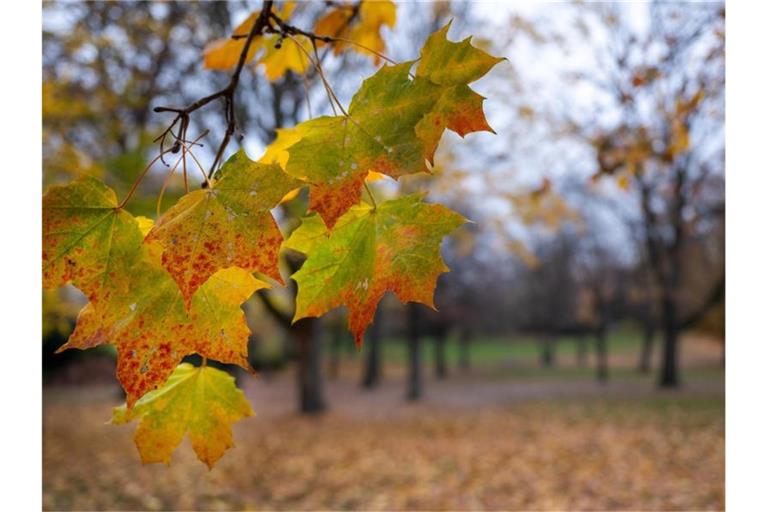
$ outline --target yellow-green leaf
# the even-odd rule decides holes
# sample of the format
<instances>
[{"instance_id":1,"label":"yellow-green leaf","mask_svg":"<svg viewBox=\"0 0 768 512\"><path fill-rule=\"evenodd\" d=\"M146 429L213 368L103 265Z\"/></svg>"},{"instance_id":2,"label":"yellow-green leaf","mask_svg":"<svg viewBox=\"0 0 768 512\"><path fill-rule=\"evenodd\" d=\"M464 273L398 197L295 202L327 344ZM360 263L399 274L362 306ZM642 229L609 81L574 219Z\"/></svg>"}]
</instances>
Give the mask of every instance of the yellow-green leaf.
<instances>
[{"instance_id":1,"label":"yellow-green leaf","mask_svg":"<svg viewBox=\"0 0 768 512\"><path fill-rule=\"evenodd\" d=\"M45 288L53 288L71 282L95 303L108 301L113 295L124 293L126 282L115 277L127 273L129 268L138 260L143 237L136 219L118 206L114 191L95 178L84 176L65 186L52 186L43 197L43 284Z\"/></svg>"},{"instance_id":2,"label":"yellow-green leaf","mask_svg":"<svg viewBox=\"0 0 768 512\"><path fill-rule=\"evenodd\" d=\"M311 253L315 248L327 238L328 234L328 230L320 215L310 215L302 219L302 223L293 231L288 239L283 243L283 247L307 254Z\"/></svg>"},{"instance_id":3,"label":"yellow-green leaf","mask_svg":"<svg viewBox=\"0 0 768 512\"><path fill-rule=\"evenodd\" d=\"M448 270L438 252L442 238L466 221L462 216L440 205L423 203L417 194L382 203L375 209L366 205L357 206L349 210L339 221L329 236L315 244L301 269L291 277L299 284L294 321L306 317L319 316L336 307L346 305L349 311L349 326L359 347L366 328L372 320L378 302L387 291L393 291L402 302L415 301L434 307L433 296L438 276Z\"/></svg>"},{"instance_id":4,"label":"yellow-green leaf","mask_svg":"<svg viewBox=\"0 0 768 512\"><path fill-rule=\"evenodd\" d=\"M284 149L289 156L285 169L288 174L308 180L310 187L310 211L318 211L329 228L353 205L360 201L362 185L370 170L395 178L429 170L425 162L433 162L435 151L445 129L450 129L463 136L475 131L492 131L485 118L482 107L483 98L466 85L478 79L500 60L470 45L468 41L453 43L447 40L446 27L431 36L422 52L422 61L426 60L430 65L420 64L415 77L409 77L414 61L391 66L385 66L365 81L353 98L347 116L322 117L301 123L292 132L302 138ZM457 78L449 80L442 71L432 68L442 62L457 72ZM460 58L446 59L445 53L455 46Z\"/></svg>"},{"instance_id":5,"label":"yellow-green leaf","mask_svg":"<svg viewBox=\"0 0 768 512\"><path fill-rule=\"evenodd\" d=\"M113 410L112 424L123 424L138 419L139 424L133 436L143 463L170 463L172 454L187 434L199 459L211 468L234 443L231 428L233 423L254 414L243 393L235 385L234 378L225 372L211 367L198 368L185 363L178 366L163 387L146 395L130 409L124 405Z\"/></svg>"}]
</instances>

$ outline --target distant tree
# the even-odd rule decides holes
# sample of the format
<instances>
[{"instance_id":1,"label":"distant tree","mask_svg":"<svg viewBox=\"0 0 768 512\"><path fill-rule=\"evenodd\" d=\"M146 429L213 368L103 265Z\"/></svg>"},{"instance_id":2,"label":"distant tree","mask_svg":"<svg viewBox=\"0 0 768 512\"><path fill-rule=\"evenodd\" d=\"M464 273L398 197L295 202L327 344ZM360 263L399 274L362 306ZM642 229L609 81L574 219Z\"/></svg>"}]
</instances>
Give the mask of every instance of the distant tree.
<instances>
[{"instance_id":1,"label":"distant tree","mask_svg":"<svg viewBox=\"0 0 768 512\"><path fill-rule=\"evenodd\" d=\"M719 3L695 4L653 3L647 6L647 23L639 25L621 4L601 4L579 8L577 14L583 34L611 34L604 39L590 38L600 66L587 72L570 74L574 83L592 85L596 104L590 116L564 115L570 133L584 137L592 147L595 155L596 178L610 176L621 190L636 201L636 221L642 234L645 258L653 280L663 342L658 383L665 388L679 386L679 339L681 331L694 325L724 294L724 273L715 272L696 304L684 304L681 299L687 272L685 254L692 241L711 232L724 216L723 176L724 54L724 6Z\"/></svg>"}]
</instances>

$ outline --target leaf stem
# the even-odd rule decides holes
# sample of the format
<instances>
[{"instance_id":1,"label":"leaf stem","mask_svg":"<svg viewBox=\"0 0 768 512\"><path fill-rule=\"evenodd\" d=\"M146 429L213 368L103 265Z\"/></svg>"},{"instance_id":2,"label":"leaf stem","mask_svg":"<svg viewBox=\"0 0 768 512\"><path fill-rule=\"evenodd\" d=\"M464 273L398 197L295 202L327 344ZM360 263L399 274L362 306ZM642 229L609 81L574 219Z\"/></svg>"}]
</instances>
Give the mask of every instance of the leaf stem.
<instances>
[{"instance_id":1,"label":"leaf stem","mask_svg":"<svg viewBox=\"0 0 768 512\"><path fill-rule=\"evenodd\" d=\"M364 179L363 183L364 187L370 198L372 202L374 212L377 208L377 203L373 194L366 181Z\"/></svg>"}]
</instances>

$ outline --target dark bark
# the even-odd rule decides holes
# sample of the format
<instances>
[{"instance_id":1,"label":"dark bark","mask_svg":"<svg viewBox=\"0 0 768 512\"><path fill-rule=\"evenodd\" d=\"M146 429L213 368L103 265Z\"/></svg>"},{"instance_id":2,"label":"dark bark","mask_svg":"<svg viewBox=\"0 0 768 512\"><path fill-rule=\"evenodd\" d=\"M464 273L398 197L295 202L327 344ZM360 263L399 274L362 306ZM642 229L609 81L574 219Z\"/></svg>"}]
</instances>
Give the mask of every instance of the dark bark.
<instances>
[{"instance_id":1,"label":"dark bark","mask_svg":"<svg viewBox=\"0 0 768 512\"><path fill-rule=\"evenodd\" d=\"M407 326L408 358L409 363L408 370L406 398L410 401L415 401L420 399L423 387L421 365L420 328L420 313L416 304L408 304L407 309L408 321L407 319Z\"/></svg>"},{"instance_id":2,"label":"dark bark","mask_svg":"<svg viewBox=\"0 0 768 512\"><path fill-rule=\"evenodd\" d=\"M595 332L595 344L597 365L596 366L596 377L599 383L603 383L607 382L609 376L608 353L606 334L606 328L600 327Z\"/></svg>"},{"instance_id":3,"label":"dark bark","mask_svg":"<svg viewBox=\"0 0 768 512\"><path fill-rule=\"evenodd\" d=\"M459 341L459 368L466 373L470 368L470 347L471 333L470 328L466 327L461 329Z\"/></svg>"},{"instance_id":4,"label":"dark bark","mask_svg":"<svg viewBox=\"0 0 768 512\"><path fill-rule=\"evenodd\" d=\"M677 308L675 300L668 296L663 299L662 308L663 336L663 341L661 367L659 378L659 386L665 388L676 388L680 385L679 376L678 345L679 329L676 319L676 310Z\"/></svg>"},{"instance_id":5,"label":"dark bark","mask_svg":"<svg viewBox=\"0 0 768 512\"><path fill-rule=\"evenodd\" d=\"M550 334L546 334L541 340L540 362L542 367L550 368L555 365L555 355L554 344L555 346L554 337Z\"/></svg>"},{"instance_id":6,"label":"dark bark","mask_svg":"<svg viewBox=\"0 0 768 512\"><path fill-rule=\"evenodd\" d=\"M366 346L366 352L364 372L362 382L362 387L366 389L373 389L377 387L380 382L381 376L381 334L382 326L383 308L379 307L376 312L373 323L368 332L368 336L365 342Z\"/></svg>"},{"instance_id":7,"label":"dark bark","mask_svg":"<svg viewBox=\"0 0 768 512\"><path fill-rule=\"evenodd\" d=\"M445 351L446 339L446 333L444 329L439 329L434 336L434 368L436 379L443 379L447 377L447 367Z\"/></svg>"},{"instance_id":8,"label":"dark bark","mask_svg":"<svg viewBox=\"0 0 768 512\"><path fill-rule=\"evenodd\" d=\"M640 358L638 366L638 371L641 373L646 374L651 371L651 366L655 333L655 325L650 317L646 317L644 320L643 337Z\"/></svg>"},{"instance_id":9,"label":"dark bark","mask_svg":"<svg viewBox=\"0 0 768 512\"><path fill-rule=\"evenodd\" d=\"M336 322L331 329L331 346L329 347L328 370L328 378L334 380L338 378L340 365L341 355L345 341L344 336L344 325L339 322Z\"/></svg>"},{"instance_id":10,"label":"dark bark","mask_svg":"<svg viewBox=\"0 0 768 512\"><path fill-rule=\"evenodd\" d=\"M297 375L299 396L299 409L302 414L318 414L324 412L326 408L322 379L321 363L322 355L322 342L320 324L319 320L315 318L308 318L297 321L292 330L298 351Z\"/></svg>"},{"instance_id":11,"label":"dark bark","mask_svg":"<svg viewBox=\"0 0 768 512\"><path fill-rule=\"evenodd\" d=\"M576 341L576 349L577 363L579 367L585 367L587 364L588 352L587 341L583 335L579 335Z\"/></svg>"}]
</instances>

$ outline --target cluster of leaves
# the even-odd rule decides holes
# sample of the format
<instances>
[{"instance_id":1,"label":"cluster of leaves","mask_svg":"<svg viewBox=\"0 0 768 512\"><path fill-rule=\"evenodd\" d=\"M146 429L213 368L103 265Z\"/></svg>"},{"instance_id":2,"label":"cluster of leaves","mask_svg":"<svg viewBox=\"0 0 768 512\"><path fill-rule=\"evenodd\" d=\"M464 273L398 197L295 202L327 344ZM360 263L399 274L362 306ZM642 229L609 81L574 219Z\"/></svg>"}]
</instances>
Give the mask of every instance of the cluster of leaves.
<instances>
[{"instance_id":1,"label":"cluster of leaves","mask_svg":"<svg viewBox=\"0 0 768 512\"><path fill-rule=\"evenodd\" d=\"M391 0L350 4L339 4L318 20L311 34L292 34L287 37L281 33L261 38L249 47L245 62L256 60L257 64L263 66L265 76L272 81L279 79L289 70L302 75L311 67L311 56L318 48L328 44L332 45L334 53L338 55L347 47L372 58L375 64L379 64L386 47L380 31L385 26L393 27L396 22L396 6ZM204 51L204 66L208 69L226 71L236 66L244 49L247 37L262 11L255 11L234 29L232 36L212 42ZM276 15L281 19L289 19L296 6L295 2L286 2Z\"/></svg>"},{"instance_id":2,"label":"cluster of leaves","mask_svg":"<svg viewBox=\"0 0 768 512\"><path fill-rule=\"evenodd\" d=\"M342 115L318 117L283 131L259 162L251 161L242 150L231 157L199 190L189 192L156 221L131 215L115 193L98 179L86 176L64 186L52 186L43 197L43 276L46 289L72 282L89 298L65 347L83 349L109 343L118 348L117 376L126 393L126 407L115 411L115 423L142 418L135 438L144 462L166 461L188 430L198 457L211 467L231 444L230 423L252 413L239 390L223 372L204 365L198 369L180 363L190 353L250 370L247 360L248 327L240 307L256 290L284 282L278 267L281 247L306 253L304 266L292 276L299 286L294 320L321 315L343 304L349 309L349 326L359 347L380 299L390 290L403 301L416 301L432 306L437 277L447 269L439 255L440 240L466 220L441 205L426 203L416 194L377 204L371 193L369 204L361 198L366 178L372 171L395 178L428 170L443 132L448 128L463 136L473 131L490 130L482 109L483 98L468 87L500 61L464 41L457 43L447 40L448 25L428 38L419 60L383 67L364 83ZM304 186L310 189L310 214L286 242L271 211ZM290 45L274 46L268 37L260 37L267 74L306 70L292 65ZM208 66L223 65L229 56L251 49L233 37L207 51ZM362 4L359 23L362 32L394 21L387 8ZM234 34L250 31L259 14L255 12ZM341 42L360 40L353 25L350 32ZM319 21L320 29L336 26L326 17ZM182 159L194 143L181 149Z\"/></svg>"}]
</instances>

